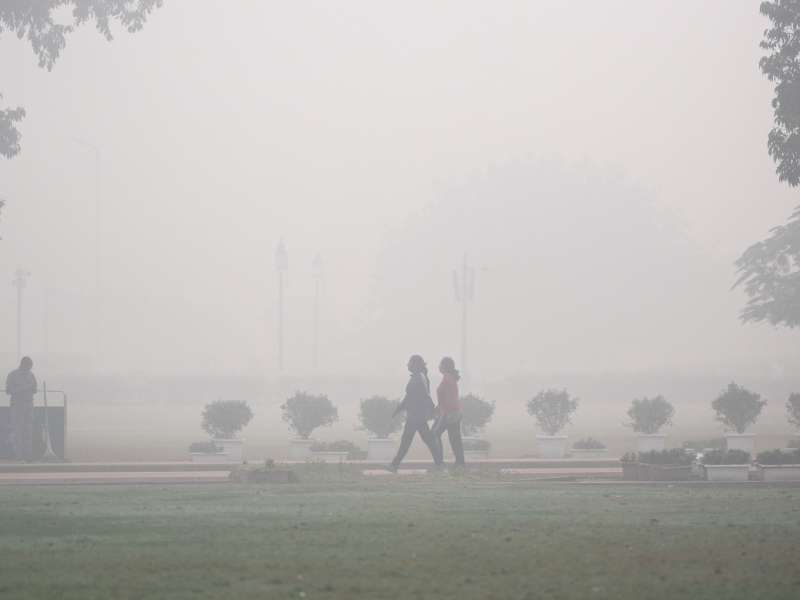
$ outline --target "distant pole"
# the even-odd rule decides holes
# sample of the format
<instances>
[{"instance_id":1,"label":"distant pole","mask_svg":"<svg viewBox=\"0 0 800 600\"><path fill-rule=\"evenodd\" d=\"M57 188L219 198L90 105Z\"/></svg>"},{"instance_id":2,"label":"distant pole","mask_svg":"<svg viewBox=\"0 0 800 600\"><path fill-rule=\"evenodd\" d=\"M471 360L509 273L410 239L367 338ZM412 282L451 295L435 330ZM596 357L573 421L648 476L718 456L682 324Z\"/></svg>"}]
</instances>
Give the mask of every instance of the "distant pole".
<instances>
[{"instance_id":1,"label":"distant pole","mask_svg":"<svg viewBox=\"0 0 800 600\"><path fill-rule=\"evenodd\" d=\"M455 296L456 302L461 304L462 313L461 318L461 369L464 374L465 380L468 372L468 306L472 301L474 297L474 284L475 278L474 269L469 265L466 252L463 256L460 276L457 270L453 270L453 276Z\"/></svg>"},{"instance_id":2,"label":"distant pole","mask_svg":"<svg viewBox=\"0 0 800 600\"><path fill-rule=\"evenodd\" d=\"M316 371L318 367L319 328L320 288L323 272L323 265L321 257L318 253L312 263L312 275L314 279L314 294L313 317L313 337L312 360L312 368Z\"/></svg>"},{"instance_id":3,"label":"distant pole","mask_svg":"<svg viewBox=\"0 0 800 600\"><path fill-rule=\"evenodd\" d=\"M27 278L30 274L29 272L22 269L17 269L12 285L17 288L17 330L16 334L17 350L17 361L21 360L22 354L22 300L23 290L26 286L27 282Z\"/></svg>"},{"instance_id":4,"label":"distant pole","mask_svg":"<svg viewBox=\"0 0 800 600\"><path fill-rule=\"evenodd\" d=\"M281 238L275 253L275 264L278 275L278 371L282 374L284 370L284 293L285 275L288 269L288 256L285 245Z\"/></svg>"}]
</instances>

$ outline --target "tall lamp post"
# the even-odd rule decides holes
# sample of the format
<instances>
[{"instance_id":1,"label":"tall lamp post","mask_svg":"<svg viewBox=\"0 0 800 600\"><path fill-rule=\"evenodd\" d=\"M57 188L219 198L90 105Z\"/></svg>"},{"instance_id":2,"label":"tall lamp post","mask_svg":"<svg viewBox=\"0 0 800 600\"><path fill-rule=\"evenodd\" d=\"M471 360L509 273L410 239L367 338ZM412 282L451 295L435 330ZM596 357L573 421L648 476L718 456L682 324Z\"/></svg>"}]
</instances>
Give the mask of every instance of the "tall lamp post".
<instances>
[{"instance_id":1,"label":"tall lamp post","mask_svg":"<svg viewBox=\"0 0 800 600\"><path fill-rule=\"evenodd\" d=\"M465 253L462 260L461 273L459 274L458 270L453 270L453 278L455 297L456 302L461 304L462 311L461 332L461 368L466 378L468 371L467 354L468 346L467 325L468 305L472 302L474 297L475 275L474 269L469 265L466 253Z\"/></svg>"},{"instance_id":2,"label":"tall lamp post","mask_svg":"<svg viewBox=\"0 0 800 600\"><path fill-rule=\"evenodd\" d=\"M281 238L275 252L275 265L278 275L278 365L279 373L283 373L284 367L284 294L285 276L288 269L288 256L285 245Z\"/></svg>"},{"instance_id":3,"label":"tall lamp post","mask_svg":"<svg viewBox=\"0 0 800 600\"><path fill-rule=\"evenodd\" d=\"M17 361L21 360L22 354L22 296L23 290L26 286L27 282L27 278L31 273L22 269L17 269L15 273L15 277L11 284L17 289L17 330L16 334L17 338Z\"/></svg>"},{"instance_id":4,"label":"tall lamp post","mask_svg":"<svg viewBox=\"0 0 800 600\"><path fill-rule=\"evenodd\" d=\"M313 317L313 337L312 360L312 366L315 371L318 367L319 326L320 290L323 274L323 264L321 256L318 253L312 261L312 274L314 281L314 294Z\"/></svg>"}]
</instances>

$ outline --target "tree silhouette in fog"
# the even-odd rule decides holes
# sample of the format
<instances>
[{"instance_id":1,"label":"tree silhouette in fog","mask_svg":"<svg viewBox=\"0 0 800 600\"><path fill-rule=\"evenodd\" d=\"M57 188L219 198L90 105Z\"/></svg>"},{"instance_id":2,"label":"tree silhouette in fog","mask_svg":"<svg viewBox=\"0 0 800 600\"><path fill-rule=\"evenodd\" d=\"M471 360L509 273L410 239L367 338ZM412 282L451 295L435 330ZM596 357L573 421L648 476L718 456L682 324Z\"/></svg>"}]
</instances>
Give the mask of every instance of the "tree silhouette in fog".
<instances>
[{"instance_id":1,"label":"tree silhouette in fog","mask_svg":"<svg viewBox=\"0 0 800 600\"><path fill-rule=\"evenodd\" d=\"M117 23L131 34L142 28L151 12L162 5L162 0L4 0L0 4L0 37L7 32L27 41L38 59L39 66L50 71L65 48L68 36L81 26L93 22L97 31L109 41L113 39L112 26ZM11 159L19 153L21 135L16 126L26 115L22 107L0 109L0 155ZM66 22L59 21L62 16Z\"/></svg>"},{"instance_id":2,"label":"tree silhouette in fog","mask_svg":"<svg viewBox=\"0 0 800 600\"><path fill-rule=\"evenodd\" d=\"M772 102L774 113L774 125L768 136L768 152L777 165L776 170L779 180L793 187L800 185L800 0L775 0L762 2L760 10L771 22L771 27L766 30L760 47L770 52L761 59L759 65L764 75L775 84L775 95ZM749 247L736 262L738 278L733 287L742 286L750 298L739 316L745 322L766 322L795 328L800 322L800 209L798 207L785 225L774 228L768 238Z\"/></svg>"}]
</instances>

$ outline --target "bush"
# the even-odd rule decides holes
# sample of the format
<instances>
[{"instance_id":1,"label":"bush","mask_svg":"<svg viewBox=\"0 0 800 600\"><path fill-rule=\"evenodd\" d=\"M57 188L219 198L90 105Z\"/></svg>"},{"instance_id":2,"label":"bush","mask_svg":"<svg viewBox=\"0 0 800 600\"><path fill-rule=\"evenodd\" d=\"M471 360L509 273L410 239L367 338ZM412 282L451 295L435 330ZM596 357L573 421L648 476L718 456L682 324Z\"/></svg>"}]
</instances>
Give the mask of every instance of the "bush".
<instances>
[{"instance_id":1,"label":"bush","mask_svg":"<svg viewBox=\"0 0 800 600\"><path fill-rule=\"evenodd\" d=\"M555 435L571 422L571 415L577 410L579 399L570 397L566 390L549 389L540 392L528 402L527 407L528 413L536 418L541 429L550 436Z\"/></svg>"},{"instance_id":2,"label":"bush","mask_svg":"<svg viewBox=\"0 0 800 600\"><path fill-rule=\"evenodd\" d=\"M628 426L632 427L635 432L646 434L656 434L662 427L672 424L672 418L674 414L674 407L663 396L659 395L653 398L634 399L627 413L631 420Z\"/></svg>"},{"instance_id":3,"label":"bush","mask_svg":"<svg viewBox=\"0 0 800 600\"><path fill-rule=\"evenodd\" d=\"M701 461L705 465L736 465L749 464L751 461L750 453L742 450L721 450L713 450L703 455Z\"/></svg>"},{"instance_id":4,"label":"bush","mask_svg":"<svg viewBox=\"0 0 800 600\"><path fill-rule=\"evenodd\" d=\"M627 452L620 457L620 462L625 463L634 463L638 462L638 457L637 453L633 452Z\"/></svg>"},{"instance_id":5,"label":"bush","mask_svg":"<svg viewBox=\"0 0 800 600\"><path fill-rule=\"evenodd\" d=\"M785 407L788 421L797 428L800 428L800 394L796 393L792 393L787 400Z\"/></svg>"},{"instance_id":6,"label":"bush","mask_svg":"<svg viewBox=\"0 0 800 600\"><path fill-rule=\"evenodd\" d=\"M491 420L495 409L495 401L489 402L474 394L469 394L460 398L462 409L462 418L461 425L463 435L470 436L478 434Z\"/></svg>"},{"instance_id":7,"label":"bush","mask_svg":"<svg viewBox=\"0 0 800 600\"><path fill-rule=\"evenodd\" d=\"M218 400L205 406L202 416L202 428L214 438L231 438L248 424L254 415L245 401L228 401Z\"/></svg>"},{"instance_id":8,"label":"bush","mask_svg":"<svg viewBox=\"0 0 800 600\"><path fill-rule=\"evenodd\" d=\"M206 441L202 442L195 442L190 445L189 450L190 453L215 453L222 452L223 449L215 444L213 441Z\"/></svg>"},{"instance_id":9,"label":"bush","mask_svg":"<svg viewBox=\"0 0 800 600\"><path fill-rule=\"evenodd\" d=\"M683 448L692 450L698 452L700 452L706 449L717 449L722 450L726 448L726 440L723 438L712 438L714 439L700 440L695 440L685 441L683 444Z\"/></svg>"},{"instance_id":10,"label":"bush","mask_svg":"<svg viewBox=\"0 0 800 600\"><path fill-rule=\"evenodd\" d=\"M797 449L791 452L786 452L779 450L774 450L762 452L757 455L757 463L764 465L771 465L800 464L800 449Z\"/></svg>"},{"instance_id":11,"label":"bush","mask_svg":"<svg viewBox=\"0 0 800 600\"><path fill-rule=\"evenodd\" d=\"M302 439L308 439L314 429L323 426L329 426L338 420L338 410L325 395L313 395L306 392L298 391L281 406L284 421L289 424L290 429L296 432Z\"/></svg>"},{"instance_id":12,"label":"bush","mask_svg":"<svg viewBox=\"0 0 800 600\"><path fill-rule=\"evenodd\" d=\"M360 407L359 418L362 424L363 428L370 432L376 437L380 439L385 439L400 429L403 423L401 415L393 415L400 403L400 400L390 400L384 397L378 396L374 396L360 401Z\"/></svg>"},{"instance_id":13,"label":"bush","mask_svg":"<svg viewBox=\"0 0 800 600\"><path fill-rule=\"evenodd\" d=\"M582 450L602 450L606 449L606 445L598 440L591 437L587 437L577 441L572 445L573 449Z\"/></svg>"},{"instance_id":14,"label":"bush","mask_svg":"<svg viewBox=\"0 0 800 600\"><path fill-rule=\"evenodd\" d=\"M661 465L682 466L691 465L694 459L694 454L686 451L680 447L666 450L644 452L638 454L638 462L645 464Z\"/></svg>"},{"instance_id":15,"label":"bush","mask_svg":"<svg viewBox=\"0 0 800 600\"><path fill-rule=\"evenodd\" d=\"M732 429L741 435L748 427L756 421L767 401L761 400L761 396L731 382L726 389L712 402L712 407L717 414L717 420L723 423L727 428Z\"/></svg>"},{"instance_id":16,"label":"bush","mask_svg":"<svg viewBox=\"0 0 800 600\"><path fill-rule=\"evenodd\" d=\"M367 452L361 449L353 443L347 440L338 440L333 442L314 442L310 448L312 452L347 452L347 460L362 460L366 458Z\"/></svg>"},{"instance_id":17,"label":"bush","mask_svg":"<svg viewBox=\"0 0 800 600\"><path fill-rule=\"evenodd\" d=\"M464 439L463 442L463 449L466 451L489 451L491 445L489 441L481 439Z\"/></svg>"}]
</instances>

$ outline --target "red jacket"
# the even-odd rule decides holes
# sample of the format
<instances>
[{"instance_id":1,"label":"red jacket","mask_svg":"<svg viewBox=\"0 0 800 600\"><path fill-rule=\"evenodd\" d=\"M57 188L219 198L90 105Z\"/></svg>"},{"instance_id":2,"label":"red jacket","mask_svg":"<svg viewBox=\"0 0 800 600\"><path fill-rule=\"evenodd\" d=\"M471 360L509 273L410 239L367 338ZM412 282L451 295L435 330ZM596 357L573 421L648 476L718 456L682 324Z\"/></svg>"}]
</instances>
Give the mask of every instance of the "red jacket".
<instances>
[{"instance_id":1,"label":"red jacket","mask_svg":"<svg viewBox=\"0 0 800 600\"><path fill-rule=\"evenodd\" d=\"M461 410L461 406L459 398L459 392L457 380L453 374L445 373L442 380L437 389L438 407L443 414L453 413Z\"/></svg>"}]
</instances>

